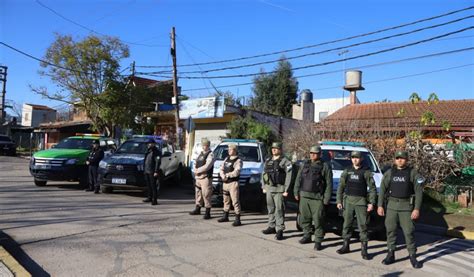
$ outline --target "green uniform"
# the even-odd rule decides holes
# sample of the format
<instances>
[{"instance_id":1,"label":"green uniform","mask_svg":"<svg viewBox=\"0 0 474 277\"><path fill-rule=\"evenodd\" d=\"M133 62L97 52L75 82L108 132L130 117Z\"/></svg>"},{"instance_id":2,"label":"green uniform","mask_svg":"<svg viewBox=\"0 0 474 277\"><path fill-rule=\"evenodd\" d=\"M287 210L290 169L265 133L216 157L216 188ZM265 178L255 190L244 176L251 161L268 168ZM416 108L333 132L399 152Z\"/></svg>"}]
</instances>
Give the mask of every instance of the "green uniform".
<instances>
[{"instance_id":1,"label":"green uniform","mask_svg":"<svg viewBox=\"0 0 474 277\"><path fill-rule=\"evenodd\" d=\"M315 242L322 242L324 236L323 221L324 205L328 205L331 197L333 184L332 170L329 164L319 160L312 162L308 159L300 168L296 178L294 190L294 195L300 197L299 207L301 218L300 222L305 236L309 236L312 228L312 224L314 221L315 229ZM313 182L310 181L310 176L315 176L313 177L318 180Z\"/></svg>"},{"instance_id":2,"label":"green uniform","mask_svg":"<svg viewBox=\"0 0 474 277\"><path fill-rule=\"evenodd\" d=\"M369 169L363 168L355 169L353 166L352 168L344 170L340 178L340 183L337 192L336 202L343 205L344 213L343 211L344 220L342 232L342 236L344 240L350 239L352 234L352 226L355 212L357 220L361 242L368 242L367 229L367 201L375 206L376 202L376 191L375 182L373 178L373 174ZM369 192L367 196L367 187Z\"/></svg>"},{"instance_id":3,"label":"green uniform","mask_svg":"<svg viewBox=\"0 0 474 277\"><path fill-rule=\"evenodd\" d=\"M415 209L420 209L422 203L423 191L422 185L423 179L416 170L410 167L406 167L402 169L398 169L393 167L384 174L382 181L378 201L378 206L383 208L386 203L385 216L385 224L387 232L387 246L389 250L395 251L397 234L397 226L400 225L404 235L408 251L410 255L414 255L416 251L414 236L415 227L410 213Z\"/></svg>"},{"instance_id":4,"label":"green uniform","mask_svg":"<svg viewBox=\"0 0 474 277\"><path fill-rule=\"evenodd\" d=\"M277 231L285 229L284 220L284 210L285 210L283 193L288 191L291 182L292 164L286 157L279 157L277 160L272 157L266 160L264 170L262 174L263 185L266 192L266 199L268 214L268 227L277 229Z\"/></svg>"}]
</instances>

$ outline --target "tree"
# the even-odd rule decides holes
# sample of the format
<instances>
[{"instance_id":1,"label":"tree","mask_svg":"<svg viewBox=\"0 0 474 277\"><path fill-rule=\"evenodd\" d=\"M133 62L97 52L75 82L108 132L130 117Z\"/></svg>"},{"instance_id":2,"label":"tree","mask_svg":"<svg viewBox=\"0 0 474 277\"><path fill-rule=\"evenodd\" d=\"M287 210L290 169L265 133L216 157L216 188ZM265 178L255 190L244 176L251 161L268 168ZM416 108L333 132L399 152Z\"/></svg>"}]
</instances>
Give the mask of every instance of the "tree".
<instances>
[{"instance_id":1,"label":"tree","mask_svg":"<svg viewBox=\"0 0 474 277\"><path fill-rule=\"evenodd\" d=\"M276 115L291 117L292 109L292 105L296 103L296 100L298 88L298 83L296 79L293 75L292 67L289 61L283 56L278 63L273 73L269 74L262 71L253 81L254 85L253 89L254 95L251 106L255 110Z\"/></svg>"},{"instance_id":2,"label":"tree","mask_svg":"<svg viewBox=\"0 0 474 277\"><path fill-rule=\"evenodd\" d=\"M252 118L249 112L245 117L241 116L231 121L226 127L231 131L228 135L229 138L246 139L256 139L262 142L266 145L269 146L276 138L271 128L264 124L258 122Z\"/></svg>"},{"instance_id":3,"label":"tree","mask_svg":"<svg viewBox=\"0 0 474 277\"><path fill-rule=\"evenodd\" d=\"M242 105L242 98L240 97L235 97L232 92L228 91L218 91L213 95L216 97L224 97L224 104L227 105L239 107L243 106Z\"/></svg>"},{"instance_id":4,"label":"tree","mask_svg":"<svg viewBox=\"0 0 474 277\"><path fill-rule=\"evenodd\" d=\"M44 87L35 88L31 87L32 90L46 98L73 104L78 102L84 110L86 114L91 120L96 130L104 134L110 135L112 131L101 115L100 111L105 107L101 95L106 90L107 86L120 80L120 76L119 71L120 67L119 63L121 59L129 57L129 48L117 38L106 36L102 38L92 35L89 36L80 41L75 41L72 36L66 35L56 34L56 39L47 50L44 59L41 65L40 75L49 77L59 89L58 93L49 91Z\"/></svg>"}]
</instances>

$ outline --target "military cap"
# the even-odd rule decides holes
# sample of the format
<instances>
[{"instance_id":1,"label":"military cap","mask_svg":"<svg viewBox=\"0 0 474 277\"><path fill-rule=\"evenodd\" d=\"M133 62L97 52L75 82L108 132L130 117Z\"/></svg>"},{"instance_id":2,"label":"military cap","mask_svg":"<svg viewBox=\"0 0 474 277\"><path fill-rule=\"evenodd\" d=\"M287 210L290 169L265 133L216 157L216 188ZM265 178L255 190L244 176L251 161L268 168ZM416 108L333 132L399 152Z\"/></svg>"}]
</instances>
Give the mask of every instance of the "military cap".
<instances>
[{"instance_id":1,"label":"military cap","mask_svg":"<svg viewBox=\"0 0 474 277\"><path fill-rule=\"evenodd\" d=\"M229 149L233 149L237 150L237 145L235 143L232 143L228 144L228 146Z\"/></svg>"},{"instance_id":2,"label":"military cap","mask_svg":"<svg viewBox=\"0 0 474 277\"><path fill-rule=\"evenodd\" d=\"M201 144L204 145L210 146L210 142L207 138L203 138L201 141Z\"/></svg>"},{"instance_id":3,"label":"military cap","mask_svg":"<svg viewBox=\"0 0 474 277\"><path fill-rule=\"evenodd\" d=\"M93 140L92 144L100 144L99 140L95 139L96 140Z\"/></svg>"},{"instance_id":4,"label":"military cap","mask_svg":"<svg viewBox=\"0 0 474 277\"><path fill-rule=\"evenodd\" d=\"M355 157L356 158L361 158L361 156L362 156L360 151L352 151L351 154L351 158Z\"/></svg>"},{"instance_id":5,"label":"military cap","mask_svg":"<svg viewBox=\"0 0 474 277\"><path fill-rule=\"evenodd\" d=\"M395 158L399 158L408 159L408 153L405 151L397 151L395 155Z\"/></svg>"},{"instance_id":6,"label":"military cap","mask_svg":"<svg viewBox=\"0 0 474 277\"><path fill-rule=\"evenodd\" d=\"M315 146L311 146L310 151L310 153L320 153L321 151L321 147L317 145L313 145Z\"/></svg>"},{"instance_id":7,"label":"military cap","mask_svg":"<svg viewBox=\"0 0 474 277\"><path fill-rule=\"evenodd\" d=\"M274 142L273 141L272 146L271 148L275 148L282 149L282 143L280 142Z\"/></svg>"}]
</instances>

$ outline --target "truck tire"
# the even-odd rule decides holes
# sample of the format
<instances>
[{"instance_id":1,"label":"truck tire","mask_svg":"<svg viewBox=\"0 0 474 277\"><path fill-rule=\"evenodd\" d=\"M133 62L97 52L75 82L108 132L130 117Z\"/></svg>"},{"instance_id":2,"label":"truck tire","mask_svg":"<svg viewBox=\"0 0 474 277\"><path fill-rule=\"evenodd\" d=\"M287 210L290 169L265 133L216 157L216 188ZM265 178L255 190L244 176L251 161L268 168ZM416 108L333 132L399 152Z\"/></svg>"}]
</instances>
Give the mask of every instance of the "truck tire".
<instances>
[{"instance_id":1,"label":"truck tire","mask_svg":"<svg viewBox=\"0 0 474 277\"><path fill-rule=\"evenodd\" d=\"M40 187L45 186L46 186L47 182L47 181L35 179L34 180L35 185Z\"/></svg>"},{"instance_id":2,"label":"truck tire","mask_svg":"<svg viewBox=\"0 0 474 277\"><path fill-rule=\"evenodd\" d=\"M107 186L100 186L100 188L101 192L106 194L114 192L113 191L113 187Z\"/></svg>"}]
</instances>

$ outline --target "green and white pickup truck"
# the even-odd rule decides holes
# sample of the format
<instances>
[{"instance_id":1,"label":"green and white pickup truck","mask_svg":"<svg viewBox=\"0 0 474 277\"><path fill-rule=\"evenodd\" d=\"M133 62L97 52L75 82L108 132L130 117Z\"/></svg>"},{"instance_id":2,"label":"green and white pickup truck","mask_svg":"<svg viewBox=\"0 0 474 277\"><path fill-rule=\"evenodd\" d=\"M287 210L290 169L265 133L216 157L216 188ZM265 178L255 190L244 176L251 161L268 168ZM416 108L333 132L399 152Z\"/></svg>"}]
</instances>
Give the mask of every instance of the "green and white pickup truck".
<instances>
[{"instance_id":1,"label":"green and white pickup truck","mask_svg":"<svg viewBox=\"0 0 474 277\"><path fill-rule=\"evenodd\" d=\"M67 138L61 141L52 148L47 150L38 151L32 156L29 167L31 174L34 178L35 185L40 186L45 186L48 181L79 181L80 184L87 185L87 166L85 163L92 146L92 141L98 139L100 142L100 146L104 151L106 155L111 153L115 147L115 143L112 139L98 136L88 135L80 135Z\"/></svg>"}]
</instances>

